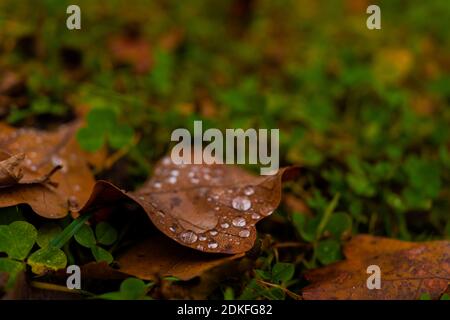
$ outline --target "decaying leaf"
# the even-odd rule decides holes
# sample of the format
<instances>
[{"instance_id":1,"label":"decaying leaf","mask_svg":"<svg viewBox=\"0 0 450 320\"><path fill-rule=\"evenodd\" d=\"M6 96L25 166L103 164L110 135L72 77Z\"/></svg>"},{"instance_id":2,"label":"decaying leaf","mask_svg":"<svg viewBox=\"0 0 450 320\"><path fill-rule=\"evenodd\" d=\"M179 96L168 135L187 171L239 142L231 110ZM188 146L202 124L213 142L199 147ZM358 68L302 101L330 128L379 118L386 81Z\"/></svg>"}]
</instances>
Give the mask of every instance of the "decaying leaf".
<instances>
[{"instance_id":1,"label":"decaying leaf","mask_svg":"<svg viewBox=\"0 0 450 320\"><path fill-rule=\"evenodd\" d=\"M164 157L156 167L154 176L141 188L132 194L133 198L143 207L154 224L164 233L181 244L201 251L233 254L247 251L252 247L256 237L255 224L272 213L280 203L282 179L295 172L294 168L284 168L279 170L277 174L270 176L255 176L238 167L220 164L204 165L175 165L169 157Z\"/></svg>"},{"instance_id":2,"label":"decaying leaf","mask_svg":"<svg viewBox=\"0 0 450 320\"><path fill-rule=\"evenodd\" d=\"M90 199L82 211L86 211L92 206L106 202L117 201L122 194L138 203L145 211L155 226L165 234L182 245L206 252L235 254L247 251L252 247L256 237L255 223L270 215L279 205L281 197L281 185L283 178L288 178L298 171L294 168L284 168L279 170L277 174L270 176L255 176L238 167L220 164L206 165L175 165L169 157L165 157L157 165L154 176L145 183L143 187L134 192L126 193L105 182L98 182Z\"/></svg>"},{"instance_id":3,"label":"decaying leaf","mask_svg":"<svg viewBox=\"0 0 450 320\"><path fill-rule=\"evenodd\" d=\"M25 203L30 205L36 213L47 218L60 218L66 216L69 211L79 209L88 199L95 182L88 166L87 159L79 148L75 140L74 135L78 126L75 122L68 125L63 125L55 131L47 132L34 129L16 129L4 124L0 124L0 161L0 184L1 188L0 207L10 206Z\"/></svg>"},{"instance_id":4,"label":"decaying leaf","mask_svg":"<svg viewBox=\"0 0 450 320\"><path fill-rule=\"evenodd\" d=\"M183 280L188 280L200 275L204 272L212 268L241 257L245 254L244 253L232 255L212 255L187 248L179 245L168 238L160 234L156 234L131 248L118 258L120 268L119 271L145 280L154 280L160 277L167 276L173 276Z\"/></svg>"},{"instance_id":5,"label":"decaying leaf","mask_svg":"<svg viewBox=\"0 0 450 320\"><path fill-rule=\"evenodd\" d=\"M343 261L318 269L310 271L305 277L313 283L303 290L303 299L378 299L397 299L406 300L419 299L422 293L428 293L432 299L438 299L440 295L446 291L450 280L450 241L434 241L419 243L406 242L398 240L375 237L367 235L360 235L355 237L345 246L344 251L347 260ZM368 275L367 268L371 265L378 265L381 271L381 289L368 289L367 284Z\"/></svg>"}]
</instances>

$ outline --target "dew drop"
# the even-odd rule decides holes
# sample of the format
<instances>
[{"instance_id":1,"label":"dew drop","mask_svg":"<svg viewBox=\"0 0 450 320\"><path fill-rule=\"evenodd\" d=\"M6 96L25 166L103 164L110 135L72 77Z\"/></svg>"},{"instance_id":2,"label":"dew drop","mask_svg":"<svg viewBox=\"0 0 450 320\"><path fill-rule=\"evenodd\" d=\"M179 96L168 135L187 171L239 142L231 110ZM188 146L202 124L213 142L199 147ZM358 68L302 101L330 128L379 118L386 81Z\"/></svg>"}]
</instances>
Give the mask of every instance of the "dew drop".
<instances>
[{"instance_id":1,"label":"dew drop","mask_svg":"<svg viewBox=\"0 0 450 320\"><path fill-rule=\"evenodd\" d=\"M163 218L165 217L165 216L164 212L160 211L157 211L156 214Z\"/></svg>"},{"instance_id":2,"label":"dew drop","mask_svg":"<svg viewBox=\"0 0 450 320\"><path fill-rule=\"evenodd\" d=\"M213 229L213 231L212 229L209 233L213 236L216 236L218 233L218 231Z\"/></svg>"},{"instance_id":3,"label":"dew drop","mask_svg":"<svg viewBox=\"0 0 450 320\"><path fill-rule=\"evenodd\" d=\"M177 229L177 226L176 225L172 225L169 229L170 231L175 233Z\"/></svg>"},{"instance_id":4,"label":"dew drop","mask_svg":"<svg viewBox=\"0 0 450 320\"><path fill-rule=\"evenodd\" d=\"M54 166L59 166L63 164L63 160L57 156L54 155L51 157L51 161Z\"/></svg>"},{"instance_id":5,"label":"dew drop","mask_svg":"<svg viewBox=\"0 0 450 320\"><path fill-rule=\"evenodd\" d=\"M244 194L248 196L252 195L253 193L254 195L254 190L251 186L247 186L244 190Z\"/></svg>"},{"instance_id":6,"label":"dew drop","mask_svg":"<svg viewBox=\"0 0 450 320\"><path fill-rule=\"evenodd\" d=\"M203 251L204 249L205 248L201 245L197 245L196 249L197 248L199 250Z\"/></svg>"},{"instance_id":7,"label":"dew drop","mask_svg":"<svg viewBox=\"0 0 450 320\"><path fill-rule=\"evenodd\" d=\"M253 213L251 217L253 218L251 219L257 220L261 218L261 216L259 214L255 213Z\"/></svg>"},{"instance_id":8,"label":"dew drop","mask_svg":"<svg viewBox=\"0 0 450 320\"><path fill-rule=\"evenodd\" d=\"M161 183L159 182L155 182L153 185L154 188L160 189L161 187Z\"/></svg>"},{"instance_id":9,"label":"dew drop","mask_svg":"<svg viewBox=\"0 0 450 320\"><path fill-rule=\"evenodd\" d=\"M225 222L226 223L222 223L220 226L225 229L229 228L230 225L229 224Z\"/></svg>"},{"instance_id":10,"label":"dew drop","mask_svg":"<svg viewBox=\"0 0 450 320\"><path fill-rule=\"evenodd\" d=\"M180 240L186 243L191 244L196 242L198 238L198 237L193 231L187 230L189 231L185 231L180 234L179 235Z\"/></svg>"},{"instance_id":11,"label":"dew drop","mask_svg":"<svg viewBox=\"0 0 450 320\"><path fill-rule=\"evenodd\" d=\"M197 178L192 178L190 179L191 183L196 184L198 184L200 180Z\"/></svg>"},{"instance_id":12,"label":"dew drop","mask_svg":"<svg viewBox=\"0 0 450 320\"><path fill-rule=\"evenodd\" d=\"M217 211L221 210L220 209L220 207L215 207L214 209Z\"/></svg>"},{"instance_id":13,"label":"dew drop","mask_svg":"<svg viewBox=\"0 0 450 320\"><path fill-rule=\"evenodd\" d=\"M216 249L218 247L218 243L216 242L209 242L208 244L208 248L212 249Z\"/></svg>"},{"instance_id":14,"label":"dew drop","mask_svg":"<svg viewBox=\"0 0 450 320\"><path fill-rule=\"evenodd\" d=\"M180 176L179 175L179 171L177 170L171 170L170 175L174 177Z\"/></svg>"},{"instance_id":15,"label":"dew drop","mask_svg":"<svg viewBox=\"0 0 450 320\"><path fill-rule=\"evenodd\" d=\"M245 230L241 230L238 235L243 238L246 238L250 236L250 231L246 229Z\"/></svg>"},{"instance_id":16,"label":"dew drop","mask_svg":"<svg viewBox=\"0 0 450 320\"><path fill-rule=\"evenodd\" d=\"M177 178L174 176L172 176L168 178L167 181L171 184L175 184L177 182Z\"/></svg>"},{"instance_id":17,"label":"dew drop","mask_svg":"<svg viewBox=\"0 0 450 320\"><path fill-rule=\"evenodd\" d=\"M204 235L199 235L198 239L199 241L203 241L207 240L207 237Z\"/></svg>"},{"instance_id":18,"label":"dew drop","mask_svg":"<svg viewBox=\"0 0 450 320\"><path fill-rule=\"evenodd\" d=\"M246 197L237 197L232 200L232 207L237 210L243 211L247 211L251 206L251 201Z\"/></svg>"},{"instance_id":19,"label":"dew drop","mask_svg":"<svg viewBox=\"0 0 450 320\"><path fill-rule=\"evenodd\" d=\"M247 224L246 223L245 219L241 217L238 217L232 220L232 224L237 227L243 227Z\"/></svg>"}]
</instances>

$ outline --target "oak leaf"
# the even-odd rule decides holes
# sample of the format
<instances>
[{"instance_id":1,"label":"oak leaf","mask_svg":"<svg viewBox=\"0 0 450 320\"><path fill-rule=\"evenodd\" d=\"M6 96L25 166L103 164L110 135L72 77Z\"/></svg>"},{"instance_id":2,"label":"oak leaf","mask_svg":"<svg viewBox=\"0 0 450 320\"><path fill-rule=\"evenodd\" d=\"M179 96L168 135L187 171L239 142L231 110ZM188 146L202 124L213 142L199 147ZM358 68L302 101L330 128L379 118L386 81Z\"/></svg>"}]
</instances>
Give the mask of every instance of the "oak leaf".
<instances>
[{"instance_id":1,"label":"oak leaf","mask_svg":"<svg viewBox=\"0 0 450 320\"><path fill-rule=\"evenodd\" d=\"M66 216L69 211L79 210L88 199L94 185L95 181L88 164L86 155L79 149L74 135L79 125L76 123L60 126L57 130L48 132L35 129L17 129L4 124L0 124L0 184L1 190L0 207L12 206L25 203L31 206L36 213L47 218L60 218Z\"/></svg>"},{"instance_id":2,"label":"oak leaf","mask_svg":"<svg viewBox=\"0 0 450 320\"><path fill-rule=\"evenodd\" d=\"M392 299L405 300L419 299L422 294L426 293L430 295L432 299L438 299L440 295L446 291L450 280L450 241L432 241L420 243L407 242L393 239L383 238L366 235L359 235L351 239L344 248L344 253L347 259L328 266L310 271L304 276L313 283L303 290L303 298L308 300L337 299L341 300L348 299L361 300L359 299L376 300ZM381 271L381 289L368 289L367 280L371 276L367 272L367 268L372 265L378 265Z\"/></svg>"},{"instance_id":3,"label":"oak leaf","mask_svg":"<svg viewBox=\"0 0 450 320\"><path fill-rule=\"evenodd\" d=\"M282 180L293 177L297 172L297 168L282 168L275 175L267 176L255 176L238 167L223 164L179 165L174 164L169 157L165 157L156 166L154 176L147 181L141 188L133 192L126 193L106 182L98 182L95 187L91 198L80 212L84 212L93 206L99 206L116 201L121 198L121 194L135 201L142 207L156 227L170 238L185 246L204 252L235 254L247 251L252 247L256 238L255 224L262 219L270 215L280 205Z\"/></svg>"}]
</instances>

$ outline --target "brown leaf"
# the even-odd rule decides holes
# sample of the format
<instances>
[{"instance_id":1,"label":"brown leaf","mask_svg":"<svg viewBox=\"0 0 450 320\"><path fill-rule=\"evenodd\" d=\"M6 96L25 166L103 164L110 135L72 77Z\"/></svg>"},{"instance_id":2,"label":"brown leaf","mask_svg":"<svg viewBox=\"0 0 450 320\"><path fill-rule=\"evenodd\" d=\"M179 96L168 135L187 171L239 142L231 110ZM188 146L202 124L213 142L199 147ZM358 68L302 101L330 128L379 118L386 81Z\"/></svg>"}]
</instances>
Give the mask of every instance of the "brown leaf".
<instances>
[{"instance_id":1,"label":"brown leaf","mask_svg":"<svg viewBox=\"0 0 450 320\"><path fill-rule=\"evenodd\" d=\"M120 267L119 271L146 280L154 280L164 276L173 276L183 280L188 280L200 275L206 271L212 268L241 257L245 254L242 253L233 255L212 255L187 248L179 245L173 241L161 234L156 234L133 247L117 258Z\"/></svg>"},{"instance_id":2,"label":"brown leaf","mask_svg":"<svg viewBox=\"0 0 450 320\"><path fill-rule=\"evenodd\" d=\"M434 299L438 299L440 295L446 291L450 280L450 241L434 241L419 243L405 242L399 240L375 237L367 235L361 235L353 238L345 247L344 252L348 259L319 269L313 270L306 274L306 278L313 283L303 290L303 299L316 299L368 299L372 300L391 299L411 300L420 298L421 294L428 293ZM381 270L381 289L368 289L366 282L370 275L366 272L369 265L378 265Z\"/></svg>"},{"instance_id":3,"label":"brown leaf","mask_svg":"<svg viewBox=\"0 0 450 320\"><path fill-rule=\"evenodd\" d=\"M176 165L171 162L170 157L165 157L156 167L154 176L139 189L131 195L144 209L157 228L170 237L181 244L201 251L233 254L247 251L252 247L256 237L255 224L272 213L280 203L282 178L286 174L294 172L293 168L281 168L275 176L255 176L236 166L219 164L205 165Z\"/></svg>"},{"instance_id":4,"label":"brown leaf","mask_svg":"<svg viewBox=\"0 0 450 320\"><path fill-rule=\"evenodd\" d=\"M34 129L16 129L4 124L0 124L0 161L0 184L1 188L0 207L10 206L25 203L30 205L37 214L47 218L60 218L66 216L69 210L76 210L83 206L89 197L95 181L91 173L84 155L77 145L74 135L78 125L74 124L64 125L52 132L47 132ZM13 156L6 158L8 154ZM56 172L56 168L62 168Z\"/></svg>"},{"instance_id":5,"label":"brown leaf","mask_svg":"<svg viewBox=\"0 0 450 320\"><path fill-rule=\"evenodd\" d=\"M187 247L206 252L235 254L247 251L252 247L256 238L255 224L262 219L270 215L279 205L281 197L281 183L284 178L289 178L297 173L297 168L282 168L274 176L255 176L236 166L219 164L207 165L176 165L172 163L169 157L165 157L156 167L154 176L145 183L143 187L134 192L125 193L106 181L97 182L91 197L80 213L86 212L94 206L104 206L119 200L125 196L135 201L142 207L156 227L170 238Z\"/></svg>"}]
</instances>

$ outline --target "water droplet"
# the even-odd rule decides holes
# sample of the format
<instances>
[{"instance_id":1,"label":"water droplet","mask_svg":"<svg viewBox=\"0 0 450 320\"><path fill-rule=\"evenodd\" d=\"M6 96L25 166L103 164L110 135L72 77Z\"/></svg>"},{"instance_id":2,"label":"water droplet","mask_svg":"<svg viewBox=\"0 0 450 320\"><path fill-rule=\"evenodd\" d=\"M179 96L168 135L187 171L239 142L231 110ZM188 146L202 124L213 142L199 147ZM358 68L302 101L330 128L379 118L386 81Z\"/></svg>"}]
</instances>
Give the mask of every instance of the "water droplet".
<instances>
[{"instance_id":1,"label":"water droplet","mask_svg":"<svg viewBox=\"0 0 450 320\"><path fill-rule=\"evenodd\" d=\"M220 207L215 207L214 209L217 211L221 210L220 209Z\"/></svg>"},{"instance_id":2,"label":"water droplet","mask_svg":"<svg viewBox=\"0 0 450 320\"><path fill-rule=\"evenodd\" d=\"M166 180L171 184L175 184L177 182L177 178L173 176L170 177Z\"/></svg>"},{"instance_id":3,"label":"water droplet","mask_svg":"<svg viewBox=\"0 0 450 320\"><path fill-rule=\"evenodd\" d=\"M208 202L212 201L212 199L213 198L209 197L207 199Z\"/></svg>"},{"instance_id":4,"label":"water droplet","mask_svg":"<svg viewBox=\"0 0 450 320\"><path fill-rule=\"evenodd\" d=\"M51 161L54 166L58 166L63 164L63 160L57 156L55 155L54 154L51 158Z\"/></svg>"},{"instance_id":5,"label":"water droplet","mask_svg":"<svg viewBox=\"0 0 450 320\"><path fill-rule=\"evenodd\" d=\"M218 234L217 230L213 230L215 229L211 230L209 233L213 236L216 236Z\"/></svg>"},{"instance_id":6,"label":"water droplet","mask_svg":"<svg viewBox=\"0 0 450 320\"><path fill-rule=\"evenodd\" d=\"M171 164L171 159L169 157L165 157L162 162L164 164L162 165L167 165Z\"/></svg>"},{"instance_id":7,"label":"water droplet","mask_svg":"<svg viewBox=\"0 0 450 320\"><path fill-rule=\"evenodd\" d=\"M251 217L253 218L251 219L257 220L261 218L261 216L259 214L255 213L253 213Z\"/></svg>"},{"instance_id":8,"label":"water droplet","mask_svg":"<svg viewBox=\"0 0 450 320\"><path fill-rule=\"evenodd\" d=\"M179 171L177 170L171 170L170 172L170 176L171 175L175 177L179 176Z\"/></svg>"},{"instance_id":9,"label":"water droplet","mask_svg":"<svg viewBox=\"0 0 450 320\"><path fill-rule=\"evenodd\" d=\"M251 206L251 201L246 197L237 197L232 200L232 207L237 210L243 211L247 211Z\"/></svg>"},{"instance_id":10,"label":"water droplet","mask_svg":"<svg viewBox=\"0 0 450 320\"><path fill-rule=\"evenodd\" d=\"M218 243L216 242L209 242L208 244L208 248L212 249L216 249L218 247Z\"/></svg>"},{"instance_id":11,"label":"water droplet","mask_svg":"<svg viewBox=\"0 0 450 320\"><path fill-rule=\"evenodd\" d=\"M246 229L245 230L241 230L239 233L239 236L243 238L246 238L250 236L250 231Z\"/></svg>"},{"instance_id":12,"label":"water droplet","mask_svg":"<svg viewBox=\"0 0 450 320\"><path fill-rule=\"evenodd\" d=\"M197 245L197 247L195 247L199 250L202 250L203 252L204 248L202 245Z\"/></svg>"},{"instance_id":13,"label":"water droplet","mask_svg":"<svg viewBox=\"0 0 450 320\"><path fill-rule=\"evenodd\" d=\"M192 178L190 179L191 183L196 184L198 184L200 180L197 178Z\"/></svg>"},{"instance_id":14,"label":"water droplet","mask_svg":"<svg viewBox=\"0 0 450 320\"><path fill-rule=\"evenodd\" d=\"M188 173L188 177L191 178L193 178L195 175L195 173L191 171Z\"/></svg>"},{"instance_id":15,"label":"water droplet","mask_svg":"<svg viewBox=\"0 0 450 320\"><path fill-rule=\"evenodd\" d=\"M155 182L153 185L153 187L158 189L161 188L161 183L159 182Z\"/></svg>"},{"instance_id":16,"label":"water droplet","mask_svg":"<svg viewBox=\"0 0 450 320\"><path fill-rule=\"evenodd\" d=\"M173 225L168 229L172 232L176 232L177 228L177 226L175 225Z\"/></svg>"},{"instance_id":17,"label":"water droplet","mask_svg":"<svg viewBox=\"0 0 450 320\"><path fill-rule=\"evenodd\" d=\"M241 217L238 217L232 220L232 224L237 227L243 227L247 224L246 223L245 219Z\"/></svg>"},{"instance_id":18,"label":"water droplet","mask_svg":"<svg viewBox=\"0 0 450 320\"><path fill-rule=\"evenodd\" d=\"M139 196L139 200L144 200L146 199L142 196Z\"/></svg>"},{"instance_id":19,"label":"water droplet","mask_svg":"<svg viewBox=\"0 0 450 320\"><path fill-rule=\"evenodd\" d=\"M163 218L165 217L165 216L164 212L160 211L157 211L156 214Z\"/></svg>"},{"instance_id":20,"label":"water droplet","mask_svg":"<svg viewBox=\"0 0 450 320\"><path fill-rule=\"evenodd\" d=\"M254 190L251 186L247 186L244 190L244 194L248 196L252 195L253 193L254 195Z\"/></svg>"},{"instance_id":21,"label":"water droplet","mask_svg":"<svg viewBox=\"0 0 450 320\"><path fill-rule=\"evenodd\" d=\"M196 235L193 231L187 230L189 231L185 231L180 234L179 235L180 240L186 243L191 244L196 242L198 238L197 233Z\"/></svg>"},{"instance_id":22,"label":"water droplet","mask_svg":"<svg viewBox=\"0 0 450 320\"><path fill-rule=\"evenodd\" d=\"M225 229L229 228L230 225L229 224L225 222L226 223L222 223L221 226L221 227Z\"/></svg>"},{"instance_id":23,"label":"water droplet","mask_svg":"<svg viewBox=\"0 0 450 320\"><path fill-rule=\"evenodd\" d=\"M207 237L206 236L201 234L202 235L199 235L198 239L199 241L203 241L207 240Z\"/></svg>"}]
</instances>

